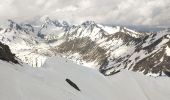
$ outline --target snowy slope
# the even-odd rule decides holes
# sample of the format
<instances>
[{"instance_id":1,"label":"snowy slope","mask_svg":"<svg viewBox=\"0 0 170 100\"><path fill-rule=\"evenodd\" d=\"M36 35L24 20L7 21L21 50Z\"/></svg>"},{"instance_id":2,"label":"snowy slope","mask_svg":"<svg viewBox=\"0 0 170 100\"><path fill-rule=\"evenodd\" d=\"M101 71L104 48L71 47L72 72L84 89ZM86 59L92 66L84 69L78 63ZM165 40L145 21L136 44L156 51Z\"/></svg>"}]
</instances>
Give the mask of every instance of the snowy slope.
<instances>
[{"instance_id":1,"label":"snowy slope","mask_svg":"<svg viewBox=\"0 0 170 100\"><path fill-rule=\"evenodd\" d=\"M104 99L109 100L113 100L111 99L116 97L110 92L111 83L110 85L107 81L101 74L94 70L88 69L84 67L80 67L75 64L73 64L70 62L65 62L65 59L60 58L56 58L47 62L42 68L34 69L31 68L27 66L23 66L13 65L0 61L0 66L1 64L0 71L1 69L0 78L1 81L0 86L0 99L5 100L102 100ZM80 92L76 90L68 84L64 79L68 78L78 85L78 86L81 90Z\"/></svg>"},{"instance_id":2,"label":"snowy slope","mask_svg":"<svg viewBox=\"0 0 170 100\"><path fill-rule=\"evenodd\" d=\"M170 88L168 86L169 82L170 84L170 80L169 78L164 76L160 77L148 77L138 73L132 72L130 72L126 70L120 73L113 76L109 76L110 82L111 80L115 91L116 90L117 90L116 93L124 98L124 99L121 100L168 100L170 97Z\"/></svg>"},{"instance_id":3,"label":"snowy slope","mask_svg":"<svg viewBox=\"0 0 170 100\"><path fill-rule=\"evenodd\" d=\"M55 57L50 59L45 63L43 67L39 68L32 68L24 64L23 66L18 65L10 64L6 62L0 61L0 99L3 100L114 100L112 99L119 100L169 100L170 96L170 87L169 89L170 79L167 77L160 77L156 78L144 76L140 74L134 73L135 72L124 71L111 77L107 77L102 75L95 70L85 67L74 64L72 62L60 57ZM81 91L78 91L75 89L64 80L67 78L73 82L79 87Z\"/></svg>"}]
</instances>

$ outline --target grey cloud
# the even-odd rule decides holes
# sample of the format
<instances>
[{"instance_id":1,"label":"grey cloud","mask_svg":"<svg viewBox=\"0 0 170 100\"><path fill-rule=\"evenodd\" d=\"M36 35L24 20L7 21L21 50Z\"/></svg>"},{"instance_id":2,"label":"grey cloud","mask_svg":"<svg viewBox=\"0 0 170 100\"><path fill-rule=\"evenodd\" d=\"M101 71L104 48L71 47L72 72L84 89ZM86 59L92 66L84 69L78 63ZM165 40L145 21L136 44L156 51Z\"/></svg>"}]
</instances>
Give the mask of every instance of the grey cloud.
<instances>
[{"instance_id":1,"label":"grey cloud","mask_svg":"<svg viewBox=\"0 0 170 100\"><path fill-rule=\"evenodd\" d=\"M49 15L50 17L58 19L65 20L75 23L81 23L82 21L89 20L93 20L99 23L110 24L141 25L150 25L169 26L170 24L170 12L169 14L170 8L170 0L2 0L0 4L0 21L7 19L9 19L24 20L33 18L37 16Z\"/></svg>"}]
</instances>

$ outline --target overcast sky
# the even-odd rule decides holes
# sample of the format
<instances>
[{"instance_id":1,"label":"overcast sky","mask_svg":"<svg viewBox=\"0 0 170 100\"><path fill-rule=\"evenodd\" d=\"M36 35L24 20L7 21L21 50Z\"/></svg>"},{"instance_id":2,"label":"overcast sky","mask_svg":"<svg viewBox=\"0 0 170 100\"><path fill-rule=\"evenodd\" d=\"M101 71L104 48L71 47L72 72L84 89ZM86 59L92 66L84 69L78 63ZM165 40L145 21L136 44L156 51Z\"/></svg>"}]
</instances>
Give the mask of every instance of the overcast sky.
<instances>
[{"instance_id":1,"label":"overcast sky","mask_svg":"<svg viewBox=\"0 0 170 100\"><path fill-rule=\"evenodd\" d=\"M0 3L0 21L2 21L7 19L11 19L22 20L31 19L37 16L49 15L50 17L75 23L80 23L86 20L93 20L97 22L97 23L110 24L134 25L153 25L166 26L170 26L170 0L1 0Z\"/></svg>"}]
</instances>

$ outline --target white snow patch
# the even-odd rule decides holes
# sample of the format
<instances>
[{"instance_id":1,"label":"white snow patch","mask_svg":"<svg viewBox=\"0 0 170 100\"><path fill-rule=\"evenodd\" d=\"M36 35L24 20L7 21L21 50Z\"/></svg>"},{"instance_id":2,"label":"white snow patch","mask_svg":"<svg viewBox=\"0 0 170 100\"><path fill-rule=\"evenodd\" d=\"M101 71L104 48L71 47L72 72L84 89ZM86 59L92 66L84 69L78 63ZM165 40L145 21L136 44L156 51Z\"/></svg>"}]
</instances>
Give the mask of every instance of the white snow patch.
<instances>
[{"instance_id":1,"label":"white snow patch","mask_svg":"<svg viewBox=\"0 0 170 100\"><path fill-rule=\"evenodd\" d=\"M114 51L112 52L115 58L118 57L127 55L133 52L134 52L135 48L127 46L122 46L120 47Z\"/></svg>"},{"instance_id":2,"label":"white snow patch","mask_svg":"<svg viewBox=\"0 0 170 100\"><path fill-rule=\"evenodd\" d=\"M167 57L168 56L170 56L170 49L167 45L166 50Z\"/></svg>"},{"instance_id":3,"label":"white snow patch","mask_svg":"<svg viewBox=\"0 0 170 100\"><path fill-rule=\"evenodd\" d=\"M113 34L119 32L120 31L120 27L119 26L113 27L105 26L98 24L98 26L109 34Z\"/></svg>"}]
</instances>

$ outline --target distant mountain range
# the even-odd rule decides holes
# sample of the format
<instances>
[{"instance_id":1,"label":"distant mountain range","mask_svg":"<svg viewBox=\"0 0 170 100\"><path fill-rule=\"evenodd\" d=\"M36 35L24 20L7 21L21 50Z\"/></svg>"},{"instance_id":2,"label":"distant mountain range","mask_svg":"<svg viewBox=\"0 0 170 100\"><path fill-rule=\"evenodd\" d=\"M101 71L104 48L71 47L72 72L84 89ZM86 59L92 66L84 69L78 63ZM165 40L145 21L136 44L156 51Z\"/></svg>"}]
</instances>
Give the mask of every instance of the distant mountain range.
<instances>
[{"instance_id":1,"label":"distant mountain range","mask_svg":"<svg viewBox=\"0 0 170 100\"><path fill-rule=\"evenodd\" d=\"M0 27L0 42L1 42L9 46L11 50L16 56L21 61L30 65L34 67L41 67L48 58L54 56L59 55L68 59L78 64L93 68L98 70L105 75L112 75L116 73L121 72L121 69L126 69L142 73L148 75L156 76L163 75L169 75L170 71L170 30L166 29L158 32L154 28L154 32L146 32L146 30L140 31L135 31L126 27L120 26L107 26L100 24L98 24L93 21L87 21L79 25L71 25L65 21L52 20L48 17L38 20L33 23L26 23L22 22L22 24L17 23L9 19L6 27Z\"/></svg>"}]
</instances>

